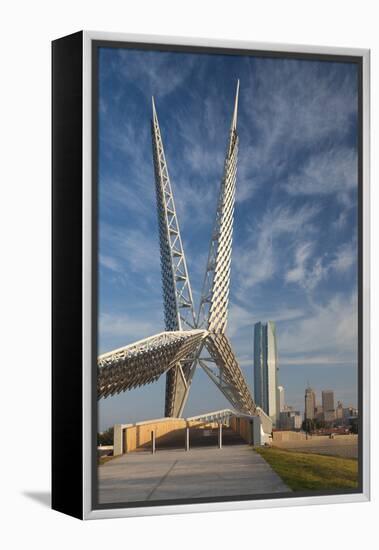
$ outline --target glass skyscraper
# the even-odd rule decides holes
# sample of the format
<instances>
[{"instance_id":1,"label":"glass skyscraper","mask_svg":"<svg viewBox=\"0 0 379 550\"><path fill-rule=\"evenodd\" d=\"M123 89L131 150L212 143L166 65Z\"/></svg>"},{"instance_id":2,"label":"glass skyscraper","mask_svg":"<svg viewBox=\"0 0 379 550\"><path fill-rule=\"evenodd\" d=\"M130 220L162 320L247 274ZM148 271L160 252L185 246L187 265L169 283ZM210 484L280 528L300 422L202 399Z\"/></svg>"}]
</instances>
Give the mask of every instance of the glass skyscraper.
<instances>
[{"instance_id":1,"label":"glass skyscraper","mask_svg":"<svg viewBox=\"0 0 379 550\"><path fill-rule=\"evenodd\" d=\"M271 418L275 425L279 416L277 381L278 359L275 322L269 321L266 323L257 322L254 326L254 396L256 404L262 408Z\"/></svg>"}]
</instances>

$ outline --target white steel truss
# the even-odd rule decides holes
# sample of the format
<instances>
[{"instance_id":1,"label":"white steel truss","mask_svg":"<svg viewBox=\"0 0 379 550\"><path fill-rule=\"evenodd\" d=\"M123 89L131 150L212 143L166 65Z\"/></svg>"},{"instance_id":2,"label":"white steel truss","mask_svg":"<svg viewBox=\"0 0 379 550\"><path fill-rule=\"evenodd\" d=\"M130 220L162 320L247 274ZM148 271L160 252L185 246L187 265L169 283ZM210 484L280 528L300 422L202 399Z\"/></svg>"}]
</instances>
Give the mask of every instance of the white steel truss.
<instances>
[{"instance_id":1,"label":"white steel truss","mask_svg":"<svg viewBox=\"0 0 379 550\"><path fill-rule=\"evenodd\" d=\"M152 129L153 153L157 200L162 277L166 330L182 330L182 328L195 328L196 324L192 294L176 211L175 204L168 171L158 119L153 98L152 103L153 112Z\"/></svg>"},{"instance_id":2,"label":"white steel truss","mask_svg":"<svg viewBox=\"0 0 379 550\"><path fill-rule=\"evenodd\" d=\"M247 414L252 414L256 412L256 408L245 380L229 341L225 334L208 332L208 336L205 340L205 346L210 355L210 358L199 357L199 363L211 379L234 407L235 408Z\"/></svg>"},{"instance_id":3,"label":"white steel truss","mask_svg":"<svg viewBox=\"0 0 379 550\"><path fill-rule=\"evenodd\" d=\"M194 329L196 324L192 293L176 211L158 119L155 107L154 98L152 98L152 141L157 203L160 245L162 281L166 330L181 330L185 328ZM181 416L188 394L196 363L193 357L189 357L187 362L180 368L171 369L167 374L166 381L165 416Z\"/></svg>"},{"instance_id":4,"label":"white steel truss","mask_svg":"<svg viewBox=\"0 0 379 550\"><path fill-rule=\"evenodd\" d=\"M152 101L152 139L159 231L163 296L166 331L141 341L98 357L98 397L104 397L155 381L166 372L165 416L180 417L186 402L195 368L199 364L237 411L249 415L261 413L255 405L244 377L225 332L227 321L231 263L232 238L238 150L237 118L239 87L238 80L231 126L218 201L198 315L195 315L191 288L175 206L154 99ZM202 355L207 349L209 356Z\"/></svg>"},{"instance_id":5,"label":"white steel truss","mask_svg":"<svg viewBox=\"0 0 379 550\"><path fill-rule=\"evenodd\" d=\"M223 410L213 411L209 412L200 414L192 417L186 417L186 421L193 421L214 422L229 423L232 417L246 418L250 418L252 416L249 414L245 414L238 410L234 409L221 409Z\"/></svg>"},{"instance_id":6,"label":"white steel truss","mask_svg":"<svg viewBox=\"0 0 379 550\"><path fill-rule=\"evenodd\" d=\"M122 348L98 356L98 375L97 379L98 397L107 397L136 387L154 382L164 373L173 368L181 368L181 361L185 360L193 351L198 348L203 338L207 335L207 331L198 330L180 331L164 332L147 338Z\"/></svg>"},{"instance_id":7,"label":"white steel truss","mask_svg":"<svg viewBox=\"0 0 379 550\"><path fill-rule=\"evenodd\" d=\"M225 332L227 321L231 260L233 224L238 148L237 119L239 88L239 80L237 86L234 109L224 167L224 173L221 183L215 220L211 237L209 252L198 315L197 326L216 333Z\"/></svg>"}]
</instances>

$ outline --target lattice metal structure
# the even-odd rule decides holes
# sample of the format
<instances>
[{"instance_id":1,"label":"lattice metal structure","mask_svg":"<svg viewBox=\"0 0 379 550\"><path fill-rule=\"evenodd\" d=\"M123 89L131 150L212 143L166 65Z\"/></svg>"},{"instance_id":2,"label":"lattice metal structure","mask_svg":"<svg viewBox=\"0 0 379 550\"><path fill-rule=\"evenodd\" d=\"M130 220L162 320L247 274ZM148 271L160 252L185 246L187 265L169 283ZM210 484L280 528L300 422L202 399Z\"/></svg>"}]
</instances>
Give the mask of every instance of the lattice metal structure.
<instances>
[{"instance_id":1,"label":"lattice metal structure","mask_svg":"<svg viewBox=\"0 0 379 550\"><path fill-rule=\"evenodd\" d=\"M227 321L231 260L233 223L238 151L237 118L239 90L239 81L238 81L232 120L224 167L224 172L220 188L215 220L211 237L209 252L199 310L197 323L197 327L203 327L212 332L221 333L225 332Z\"/></svg>"},{"instance_id":2,"label":"lattice metal structure","mask_svg":"<svg viewBox=\"0 0 379 550\"><path fill-rule=\"evenodd\" d=\"M187 328L193 329L196 325L192 293L175 206L174 198L171 186L158 119L153 98L152 103L153 114L152 121L152 138L157 204L161 258L162 281L164 301L164 307L166 330L180 330Z\"/></svg>"},{"instance_id":3,"label":"lattice metal structure","mask_svg":"<svg viewBox=\"0 0 379 550\"><path fill-rule=\"evenodd\" d=\"M211 379L217 386L232 405L238 410L251 414L255 412L256 408L245 380L229 341L225 334L219 333L209 333L205 341L205 345L211 357L211 360L200 357L199 361L202 367Z\"/></svg>"},{"instance_id":4,"label":"lattice metal structure","mask_svg":"<svg viewBox=\"0 0 379 550\"><path fill-rule=\"evenodd\" d=\"M200 365L236 410L246 415L261 414L255 405L226 333L230 278L233 222L238 151L237 116L239 91L238 80L232 119L216 212L198 315L195 315L192 293L168 170L154 99L152 103L152 119L151 126L160 245L163 297L166 332L151 337L131 345L100 356L98 360L98 397L104 397L155 381L166 372L165 416L181 417L196 366Z\"/></svg>"},{"instance_id":5,"label":"lattice metal structure","mask_svg":"<svg viewBox=\"0 0 379 550\"><path fill-rule=\"evenodd\" d=\"M197 349L208 332L201 330L192 330L188 331L181 331L163 332L127 346L98 356L98 375L97 379L98 397L107 397L136 387L154 382L163 374L169 370L178 367L181 371L180 362Z\"/></svg>"},{"instance_id":6,"label":"lattice metal structure","mask_svg":"<svg viewBox=\"0 0 379 550\"><path fill-rule=\"evenodd\" d=\"M185 328L193 329L196 325L196 321L192 294L175 205L158 119L153 98L152 103L153 114L151 126L158 218L161 260L161 267L166 330L181 330ZM180 416L184 408L195 367L196 361L191 357L179 367L171 369L166 376L165 416Z\"/></svg>"}]
</instances>

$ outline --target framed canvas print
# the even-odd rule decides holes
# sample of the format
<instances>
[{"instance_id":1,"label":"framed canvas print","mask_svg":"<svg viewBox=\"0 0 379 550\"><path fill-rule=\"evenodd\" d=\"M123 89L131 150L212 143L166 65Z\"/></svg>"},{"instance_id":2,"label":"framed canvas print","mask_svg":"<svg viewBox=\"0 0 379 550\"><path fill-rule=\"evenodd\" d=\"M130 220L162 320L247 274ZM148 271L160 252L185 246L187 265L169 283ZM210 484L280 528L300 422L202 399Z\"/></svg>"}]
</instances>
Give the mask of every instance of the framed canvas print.
<instances>
[{"instance_id":1,"label":"framed canvas print","mask_svg":"<svg viewBox=\"0 0 379 550\"><path fill-rule=\"evenodd\" d=\"M52 508L81 519L368 500L369 488L369 50L79 32L53 42L53 301Z\"/></svg>"}]
</instances>

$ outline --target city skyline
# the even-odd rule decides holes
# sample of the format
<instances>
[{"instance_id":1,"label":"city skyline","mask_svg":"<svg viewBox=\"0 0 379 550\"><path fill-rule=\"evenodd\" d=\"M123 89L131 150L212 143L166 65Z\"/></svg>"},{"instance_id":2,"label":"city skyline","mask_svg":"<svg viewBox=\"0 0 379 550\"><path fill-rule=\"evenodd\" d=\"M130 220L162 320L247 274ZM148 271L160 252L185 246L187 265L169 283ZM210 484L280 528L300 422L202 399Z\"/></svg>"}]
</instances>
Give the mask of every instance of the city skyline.
<instances>
[{"instance_id":1,"label":"city skyline","mask_svg":"<svg viewBox=\"0 0 379 550\"><path fill-rule=\"evenodd\" d=\"M161 330L163 326L153 172L149 131L151 95L155 95L162 122L162 127L191 279L195 288L200 288L213 216L212 210L222 172L222 160L229 123L230 100L237 77L241 79L240 128L240 165L237 177L237 196L228 333L251 388L252 344L251 331L255 322L270 318L277 324L280 375L279 382L285 386L288 402L300 410L306 379L318 390L335 386L336 399L356 405L357 386L356 343L356 67L341 63L283 60L106 49L100 52L99 134L99 239L100 255L99 284L99 352L105 352ZM99 405L101 429L119 421L141 419L138 409L141 399L148 401L145 418L161 415L164 393L164 382L116 397ZM222 407L226 404L202 373L195 376L187 410L194 413Z\"/></svg>"}]
</instances>

